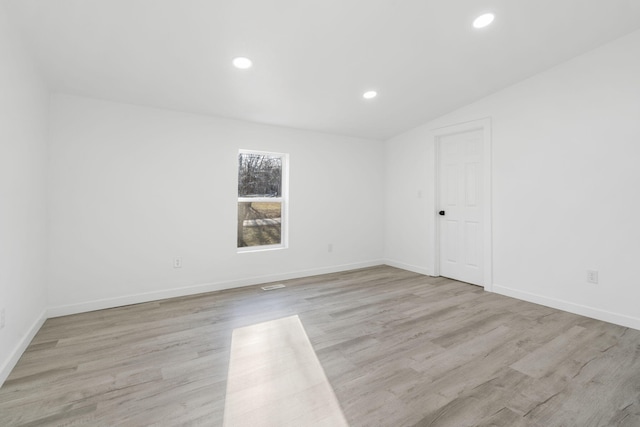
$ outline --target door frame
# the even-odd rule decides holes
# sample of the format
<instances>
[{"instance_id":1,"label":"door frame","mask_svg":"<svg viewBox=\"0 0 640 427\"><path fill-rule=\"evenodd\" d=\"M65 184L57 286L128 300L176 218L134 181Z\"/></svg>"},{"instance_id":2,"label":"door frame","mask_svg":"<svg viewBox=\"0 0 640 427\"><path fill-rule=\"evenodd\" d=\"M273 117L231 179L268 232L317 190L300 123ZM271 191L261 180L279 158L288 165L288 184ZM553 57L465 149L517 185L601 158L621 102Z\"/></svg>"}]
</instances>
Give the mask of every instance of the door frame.
<instances>
[{"instance_id":1,"label":"door frame","mask_svg":"<svg viewBox=\"0 0 640 427\"><path fill-rule=\"evenodd\" d=\"M493 281L492 224L492 155L491 132L491 117L455 124L433 129L433 137L435 153L434 196L433 228L434 232L433 247L434 261L434 276L440 276L440 225L438 212L441 206L440 181L441 139L446 136L478 130L482 131L483 137L482 145L483 173L483 286L486 291L492 291Z\"/></svg>"}]
</instances>

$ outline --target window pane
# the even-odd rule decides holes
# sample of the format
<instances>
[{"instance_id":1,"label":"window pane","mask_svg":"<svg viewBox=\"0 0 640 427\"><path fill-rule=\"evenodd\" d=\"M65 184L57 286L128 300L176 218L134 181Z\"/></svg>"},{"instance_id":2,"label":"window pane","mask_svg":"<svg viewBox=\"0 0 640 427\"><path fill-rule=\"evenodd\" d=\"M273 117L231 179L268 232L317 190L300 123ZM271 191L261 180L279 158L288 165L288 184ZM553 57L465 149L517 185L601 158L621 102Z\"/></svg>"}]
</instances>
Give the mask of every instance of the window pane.
<instances>
[{"instance_id":1,"label":"window pane","mask_svg":"<svg viewBox=\"0 0 640 427\"><path fill-rule=\"evenodd\" d=\"M239 153L238 197L282 197L282 158L265 154L249 153Z\"/></svg>"},{"instance_id":2,"label":"window pane","mask_svg":"<svg viewBox=\"0 0 640 427\"><path fill-rule=\"evenodd\" d=\"M281 202L238 202L238 247L245 247L280 244L281 242L281 216L282 206Z\"/></svg>"}]
</instances>

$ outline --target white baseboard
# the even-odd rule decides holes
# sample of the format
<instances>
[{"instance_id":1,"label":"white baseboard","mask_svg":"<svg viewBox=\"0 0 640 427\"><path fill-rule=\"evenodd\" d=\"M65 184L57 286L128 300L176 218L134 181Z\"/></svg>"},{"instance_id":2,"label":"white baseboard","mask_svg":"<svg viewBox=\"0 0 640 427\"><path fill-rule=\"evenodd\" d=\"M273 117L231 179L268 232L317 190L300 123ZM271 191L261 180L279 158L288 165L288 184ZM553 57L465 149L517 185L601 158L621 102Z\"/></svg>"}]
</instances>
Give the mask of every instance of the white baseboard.
<instances>
[{"instance_id":1,"label":"white baseboard","mask_svg":"<svg viewBox=\"0 0 640 427\"><path fill-rule=\"evenodd\" d=\"M384 264L394 267L425 275L429 276L433 276L433 272L431 270L421 267L412 265L389 259L385 259Z\"/></svg>"},{"instance_id":2,"label":"white baseboard","mask_svg":"<svg viewBox=\"0 0 640 427\"><path fill-rule=\"evenodd\" d=\"M22 355L30 343L47 319L47 313L45 309L43 311L37 319L36 319L29 329L24 335L9 357L0 368L0 388L8 377Z\"/></svg>"},{"instance_id":3,"label":"white baseboard","mask_svg":"<svg viewBox=\"0 0 640 427\"><path fill-rule=\"evenodd\" d=\"M538 304L576 314L639 330L640 330L640 318L623 315L592 307L552 298L547 297L494 284L493 285L493 292L518 299Z\"/></svg>"},{"instance_id":4,"label":"white baseboard","mask_svg":"<svg viewBox=\"0 0 640 427\"><path fill-rule=\"evenodd\" d=\"M153 301L169 298L184 296L254 285L311 276L345 271L385 264L382 260L369 261L356 263L302 270L279 274L259 276L229 281L199 284L195 285L151 292L134 294L118 297L88 301L80 303L50 307L46 314L50 318L110 308Z\"/></svg>"}]
</instances>

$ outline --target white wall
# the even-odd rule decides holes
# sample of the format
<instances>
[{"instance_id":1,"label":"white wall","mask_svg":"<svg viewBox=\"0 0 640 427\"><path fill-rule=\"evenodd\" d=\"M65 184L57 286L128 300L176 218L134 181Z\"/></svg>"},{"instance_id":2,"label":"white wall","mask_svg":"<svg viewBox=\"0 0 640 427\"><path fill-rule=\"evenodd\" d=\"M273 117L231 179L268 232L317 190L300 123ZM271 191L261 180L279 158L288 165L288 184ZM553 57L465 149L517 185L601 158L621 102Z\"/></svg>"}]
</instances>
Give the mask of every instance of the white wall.
<instances>
[{"instance_id":1,"label":"white wall","mask_svg":"<svg viewBox=\"0 0 640 427\"><path fill-rule=\"evenodd\" d=\"M383 254L383 142L337 136L61 95L52 99L50 184L51 188L50 209L51 233L48 295L52 315L56 315L169 296L378 264ZM290 153L290 226L289 249L237 254L236 247L237 154L240 148ZM183 269L173 269L173 257L182 257ZM330 242L335 250L327 252Z\"/></svg>"},{"instance_id":2,"label":"white wall","mask_svg":"<svg viewBox=\"0 0 640 427\"><path fill-rule=\"evenodd\" d=\"M46 221L45 201L46 197L45 177L46 159L46 114L48 101L47 94L34 66L6 16L4 4L0 3L0 309L6 309L6 326L0 330L0 385L4 381L33 335L44 320L46 286L44 272L45 259Z\"/></svg>"},{"instance_id":3,"label":"white wall","mask_svg":"<svg viewBox=\"0 0 640 427\"><path fill-rule=\"evenodd\" d=\"M433 233L437 208L434 204L434 147L432 129L491 116L493 133L493 279L494 291L635 327L640 329L640 280L636 269L640 254L640 30L630 35L390 140L386 142L386 223L385 258L397 264L412 266L419 271L432 272L434 267ZM600 283L596 285L586 283L586 269L599 270ZM415 192L424 187L424 199L418 199Z\"/></svg>"}]
</instances>

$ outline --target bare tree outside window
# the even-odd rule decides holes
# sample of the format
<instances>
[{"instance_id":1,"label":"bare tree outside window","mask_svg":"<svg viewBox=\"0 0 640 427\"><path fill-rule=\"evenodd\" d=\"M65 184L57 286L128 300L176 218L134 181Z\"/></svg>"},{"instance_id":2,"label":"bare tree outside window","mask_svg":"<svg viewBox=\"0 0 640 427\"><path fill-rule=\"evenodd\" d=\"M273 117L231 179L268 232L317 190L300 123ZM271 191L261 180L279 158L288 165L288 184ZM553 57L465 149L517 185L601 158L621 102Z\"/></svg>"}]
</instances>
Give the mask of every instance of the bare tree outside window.
<instances>
[{"instance_id":1,"label":"bare tree outside window","mask_svg":"<svg viewBox=\"0 0 640 427\"><path fill-rule=\"evenodd\" d=\"M239 153L238 192L238 197L281 197L282 177L282 158L266 154L244 153Z\"/></svg>"},{"instance_id":2,"label":"bare tree outside window","mask_svg":"<svg viewBox=\"0 0 640 427\"><path fill-rule=\"evenodd\" d=\"M285 166L285 155L273 153L264 153L241 151L238 156L238 248L279 245L283 243L282 225L283 221L283 170Z\"/></svg>"}]
</instances>

